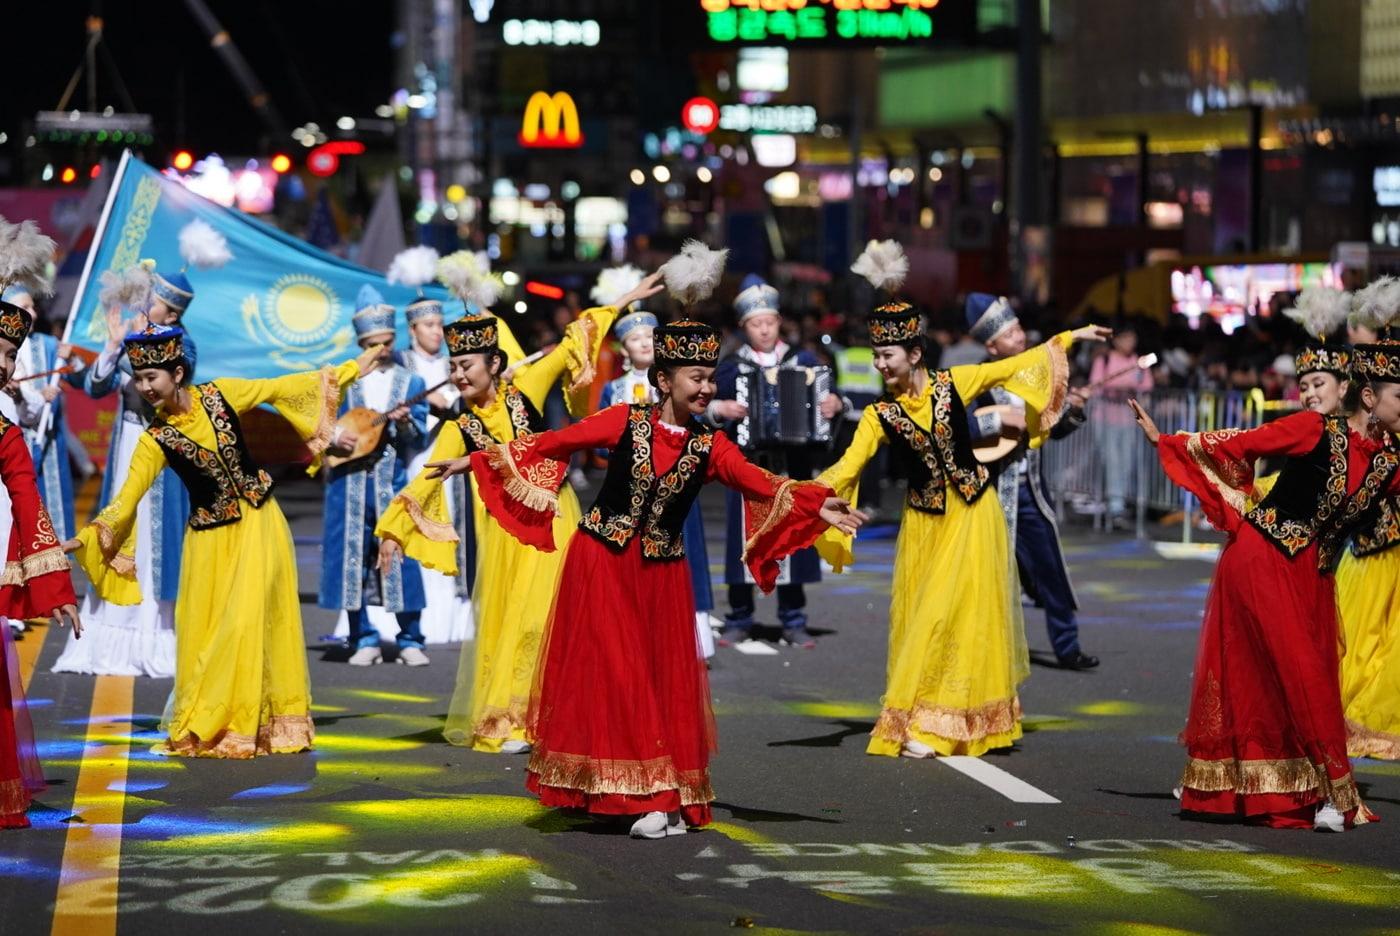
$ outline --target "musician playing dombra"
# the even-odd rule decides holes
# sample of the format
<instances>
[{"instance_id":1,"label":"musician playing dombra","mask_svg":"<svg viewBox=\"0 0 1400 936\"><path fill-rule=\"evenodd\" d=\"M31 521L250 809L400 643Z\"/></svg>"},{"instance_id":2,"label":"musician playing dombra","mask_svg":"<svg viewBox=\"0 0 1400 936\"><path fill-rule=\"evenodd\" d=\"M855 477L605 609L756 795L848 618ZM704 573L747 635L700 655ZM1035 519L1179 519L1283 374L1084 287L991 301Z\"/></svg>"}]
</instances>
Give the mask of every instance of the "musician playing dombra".
<instances>
[{"instance_id":1,"label":"musician playing dombra","mask_svg":"<svg viewBox=\"0 0 1400 936\"><path fill-rule=\"evenodd\" d=\"M1016 446L1003 456L987 464L995 481L1019 572L1021 586L1045 612L1047 630L1056 659L1062 668L1080 670L1098 666L1099 660L1082 652L1078 641L1077 603L1060 544L1054 508L1047 490L1041 449L1028 446L1024 399L1004 387L995 386L978 397L968 416L974 448L982 447L1003 438L1013 438ZM1027 335L1007 299L974 292L967 297L965 311L970 336L985 344L991 361L1001 361L1027 351ZM1061 439L1085 424L1085 392L1071 389L1048 438Z\"/></svg>"},{"instance_id":2,"label":"musician playing dombra","mask_svg":"<svg viewBox=\"0 0 1400 936\"><path fill-rule=\"evenodd\" d=\"M758 370L772 368L812 368L822 363L813 353L787 345L782 339L778 291L753 274L745 278L734 304L746 343L735 353L721 360L714 374L718 392L705 413L708 423L724 429L753 462L775 473L806 480L813 476L812 446L791 444L745 445L736 429L749 414L747 408L736 400L739 381ZM749 639L754 622L755 604L753 584L741 559L744 547L743 500L733 491L726 492L727 523L725 574L730 609L719 641L724 647L738 644ZM811 648L816 643L808 630L804 585L822 580L819 560L815 550L809 547L792 554L786 576L780 577L777 589L779 617L784 644ZM823 417L830 419L840 414L849 404L834 392L815 401Z\"/></svg>"},{"instance_id":3,"label":"musician playing dombra","mask_svg":"<svg viewBox=\"0 0 1400 936\"><path fill-rule=\"evenodd\" d=\"M359 406L388 415L380 445L365 455L327 469L324 509L325 525L318 606L348 613L351 665L368 666L383 662L379 633L367 615L367 606L379 605L396 615L400 629L397 637L398 661L414 667L429 664L419 621L426 601L418 562L407 558L397 560L382 574L378 567L379 544L373 527L394 496L408 481L407 464L426 441L427 402L405 405L412 398L424 395L424 380L394 361L395 307L386 303L375 289L367 285L361 288L352 322L360 347L380 346L379 368L352 384L341 399L340 415ZM331 454L345 455L355 450L359 435L353 430L338 426L331 443Z\"/></svg>"}]
</instances>

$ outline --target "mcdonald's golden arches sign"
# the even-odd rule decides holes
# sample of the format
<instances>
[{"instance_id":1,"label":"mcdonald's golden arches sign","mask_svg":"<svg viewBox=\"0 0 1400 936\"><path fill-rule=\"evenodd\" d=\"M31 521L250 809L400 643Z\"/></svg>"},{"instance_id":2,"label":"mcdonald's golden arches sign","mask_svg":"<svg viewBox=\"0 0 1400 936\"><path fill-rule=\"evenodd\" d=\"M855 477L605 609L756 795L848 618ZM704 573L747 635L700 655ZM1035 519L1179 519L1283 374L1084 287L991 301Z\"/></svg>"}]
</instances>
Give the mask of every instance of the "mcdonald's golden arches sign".
<instances>
[{"instance_id":1,"label":"mcdonald's golden arches sign","mask_svg":"<svg viewBox=\"0 0 1400 936\"><path fill-rule=\"evenodd\" d=\"M524 113L518 138L520 145L529 148L580 148L584 141L576 105L570 94L561 91L552 93L537 91L529 98Z\"/></svg>"}]
</instances>

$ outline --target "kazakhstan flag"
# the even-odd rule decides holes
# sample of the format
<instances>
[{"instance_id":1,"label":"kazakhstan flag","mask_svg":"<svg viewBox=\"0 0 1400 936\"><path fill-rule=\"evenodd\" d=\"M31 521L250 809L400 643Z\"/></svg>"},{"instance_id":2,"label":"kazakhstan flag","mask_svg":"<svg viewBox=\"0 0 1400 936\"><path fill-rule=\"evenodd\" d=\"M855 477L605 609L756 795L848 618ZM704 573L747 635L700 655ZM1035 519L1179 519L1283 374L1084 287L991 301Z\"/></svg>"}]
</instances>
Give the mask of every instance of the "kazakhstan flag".
<instances>
[{"instance_id":1,"label":"kazakhstan flag","mask_svg":"<svg viewBox=\"0 0 1400 936\"><path fill-rule=\"evenodd\" d=\"M362 285L370 284L400 310L416 297L416 289L388 283L384 274L349 263L240 212L206 200L127 153L119 165L70 316L69 340L78 346L97 351L107 342L106 317L98 302L100 273L107 270L122 270L146 258L154 259L159 270L179 270L182 265L178 247L178 231L195 218L205 221L226 237L233 259L218 269L186 269L196 296L181 321L198 343L200 380L229 376L252 378L272 377L340 362L358 353L351 322L356 294ZM460 315L462 306L435 284L424 292L447 303L449 319L454 304ZM406 326L400 313L399 339L406 341Z\"/></svg>"}]
</instances>

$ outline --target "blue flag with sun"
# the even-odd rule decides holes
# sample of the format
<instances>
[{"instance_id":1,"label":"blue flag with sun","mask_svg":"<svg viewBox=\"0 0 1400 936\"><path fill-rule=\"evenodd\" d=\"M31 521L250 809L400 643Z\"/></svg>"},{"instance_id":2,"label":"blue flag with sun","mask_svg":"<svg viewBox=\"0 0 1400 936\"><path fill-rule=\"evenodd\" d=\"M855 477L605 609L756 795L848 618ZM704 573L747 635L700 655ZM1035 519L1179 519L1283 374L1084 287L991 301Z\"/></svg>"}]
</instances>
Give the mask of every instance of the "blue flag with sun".
<instances>
[{"instance_id":1,"label":"blue flag with sun","mask_svg":"<svg viewBox=\"0 0 1400 936\"><path fill-rule=\"evenodd\" d=\"M198 343L200 380L229 376L252 378L273 377L342 361L359 353L351 324L356 295L363 285L371 285L399 310L397 321L400 345L406 344L407 329L401 309L416 297L417 289L389 283L383 273L353 265L241 212L210 202L130 155L123 156L72 308L68 336L75 345L98 351L108 339L106 312L99 307L100 274L106 270L121 271L146 258L155 261L157 271L170 274L183 270L178 234L191 220L203 220L226 239L231 258L220 267L183 269L194 294L182 322ZM423 289L426 295L448 301L447 292L436 285ZM463 311L460 301L448 303L448 319Z\"/></svg>"}]
</instances>

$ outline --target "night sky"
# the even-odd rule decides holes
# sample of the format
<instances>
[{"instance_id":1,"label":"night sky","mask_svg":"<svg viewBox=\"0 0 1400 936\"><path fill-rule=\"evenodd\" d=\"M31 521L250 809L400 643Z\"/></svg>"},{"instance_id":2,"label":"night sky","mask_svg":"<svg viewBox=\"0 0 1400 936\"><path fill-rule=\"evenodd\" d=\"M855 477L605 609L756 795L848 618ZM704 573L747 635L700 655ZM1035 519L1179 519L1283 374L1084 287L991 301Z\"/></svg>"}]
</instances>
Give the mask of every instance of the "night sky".
<instances>
[{"instance_id":1,"label":"night sky","mask_svg":"<svg viewBox=\"0 0 1400 936\"><path fill-rule=\"evenodd\" d=\"M22 20L11 19L7 28L5 89L0 96L0 128L14 138L36 111L55 108L83 53L86 40L84 21L91 10L105 18L104 42L112 56L98 56L99 108L110 104L119 111L127 109L107 64L113 57L137 111L154 115L158 145L253 155L261 149L267 131L182 0L114 0L86 3L75 0L41 0L24 4ZM329 129L340 114L367 116L392 93L396 17L392 0L210 0L209 4L270 95L288 129L312 120ZM87 109L85 77L69 106ZM270 149L286 149L294 144L289 136L265 140Z\"/></svg>"}]
</instances>

